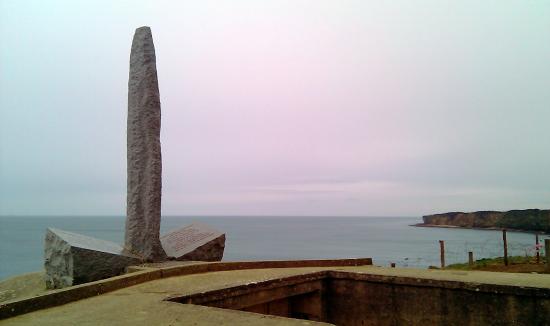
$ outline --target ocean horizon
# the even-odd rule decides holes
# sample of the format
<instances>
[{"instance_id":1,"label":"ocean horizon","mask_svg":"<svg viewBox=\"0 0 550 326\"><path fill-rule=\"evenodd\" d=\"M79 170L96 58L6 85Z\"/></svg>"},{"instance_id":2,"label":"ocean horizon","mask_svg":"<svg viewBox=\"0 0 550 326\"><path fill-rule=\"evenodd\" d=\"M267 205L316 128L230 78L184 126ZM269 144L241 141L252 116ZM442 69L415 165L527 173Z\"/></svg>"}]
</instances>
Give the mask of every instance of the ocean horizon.
<instances>
[{"instance_id":1,"label":"ocean horizon","mask_svg":"<svg viewBox=\"0 0 550 326\"><path fill-rule=\"evenodd\" d=\"M467 261L467 251L473 251L476 259L502 256L502 239L501 232L490 230L446 228L427 228L410 226L422 221L421 217L323 216L185 216L167 215L162 217L161 233L198 221L208 224L226 233L226 246L223 261L255 260L318 259L371 257L375 265L386 266L393 262L400 267L426 268L430 266L439 266L439 240L446 241L446 260L447 264ZM45 232L48 226L123 244L125 216L66 216L0 216L0 280L20 274L42 270ZM521 232L508 232L509 255L526 255L534 253L535 238L533 234Z\"/></svg>"}]
</instances>

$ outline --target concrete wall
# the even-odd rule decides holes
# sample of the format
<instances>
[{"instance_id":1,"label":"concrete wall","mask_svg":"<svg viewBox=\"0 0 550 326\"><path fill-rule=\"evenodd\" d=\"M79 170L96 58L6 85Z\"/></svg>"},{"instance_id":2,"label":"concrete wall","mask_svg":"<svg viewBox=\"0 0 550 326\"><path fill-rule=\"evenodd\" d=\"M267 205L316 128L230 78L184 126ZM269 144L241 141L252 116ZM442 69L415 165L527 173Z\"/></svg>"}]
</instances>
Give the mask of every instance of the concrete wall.
<instances>
[{"instance_id":1,"label":"concrete wall","mask_svg":"<svg viewBox=\"0 0 550 326\"><path fill-rule=\"evenodd\" d=\"M243 311L293 318L315 321L322 321L326 320L326 314L325 309L326 305L323 304L322 292L320 291L313 292L302 294L280 299L271 301L241 309ZM262 295L259 292L258 295Z\"/></svg>"},{"instance_id":2,"label":"concrete wall","mask_svg":"<svg viewBox=\"0 0 550 326\"><path fill-rule=\"evenodd\" d=\"M414 286L398 284L378 283L348 279L329 279L327 283L327 321L339 325L546 325L550 324L550 302L548 298L500 293L477 292L464 289L456 289L441 287Z\"/></svg>"},{"instance_id":3,"label":"concrete wall","mask_svg":"<svg viewBox=\"0 0 550 326\"><path fill-rule=\"evenodd\" d=\"M308 274L214 291L178 298L172 298L176 302L197 304L295 318L326 322L338 325L517 325L550 325L550 289L433 279L334 271L327 271Z\"/></svg>"}]
</instances>

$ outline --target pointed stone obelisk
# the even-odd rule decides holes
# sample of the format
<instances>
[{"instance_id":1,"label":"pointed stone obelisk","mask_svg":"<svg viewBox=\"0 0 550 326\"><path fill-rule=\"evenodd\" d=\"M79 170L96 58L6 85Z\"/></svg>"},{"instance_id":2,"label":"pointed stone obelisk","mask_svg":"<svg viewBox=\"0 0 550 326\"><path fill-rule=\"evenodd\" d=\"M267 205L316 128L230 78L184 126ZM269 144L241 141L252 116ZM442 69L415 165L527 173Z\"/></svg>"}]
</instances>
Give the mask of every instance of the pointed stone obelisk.
<instances>
[{"instance_id":1,"label":"pointed stone obelisk","mask_svg":"<svg viewBox=\"0 0 550 326\"><path fill-rule=\"evenodd\" d=\"M131 48L128 90L127 147L127 211L125 235L125 249L132 253L139 255L149 261L159 261L165 259L166 255L161 245L159 237L161 214L161 189L162 185L161 174L162 169L160 137L161 115L159 90L157 76L155 51L150 27L141 27L136 29Z\"/></svg>"}]
</instances>

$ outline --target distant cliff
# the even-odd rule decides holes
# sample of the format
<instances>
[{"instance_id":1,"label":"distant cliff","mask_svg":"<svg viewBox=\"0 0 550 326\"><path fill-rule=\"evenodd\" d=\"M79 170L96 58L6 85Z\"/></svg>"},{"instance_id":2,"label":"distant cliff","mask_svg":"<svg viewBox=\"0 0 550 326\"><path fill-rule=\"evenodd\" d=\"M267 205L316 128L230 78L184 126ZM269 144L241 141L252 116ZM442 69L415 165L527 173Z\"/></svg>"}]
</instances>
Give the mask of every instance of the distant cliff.
<instances>
[{"instance_id":1,"label":"distant cliff","mask_svg":"<svg viewBox=\"0 0 550 326\"><path fill-rule=\"evenodd\" d=\"M525 210L513 210L505 212L491 211L481 211L468 213L458 212L454 212L430 215L423 216L424 223L418 226L450 226L468 228L501 228L550 233L550 210L530 209Z\"/></svg>"}]
</instances>

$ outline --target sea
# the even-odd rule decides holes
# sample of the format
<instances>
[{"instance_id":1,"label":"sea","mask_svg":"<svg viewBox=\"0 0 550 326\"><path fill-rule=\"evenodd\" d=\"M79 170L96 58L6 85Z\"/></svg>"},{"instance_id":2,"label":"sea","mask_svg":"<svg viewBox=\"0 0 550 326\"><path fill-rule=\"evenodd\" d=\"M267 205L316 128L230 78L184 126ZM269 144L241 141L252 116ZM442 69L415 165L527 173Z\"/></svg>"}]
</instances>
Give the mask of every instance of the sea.
<instances>
[{"instance_id":1,"label":"sea","mask_svg":"<svg viewBox=\"0 0 550 326\"><path fill-rule=\"evenodd\" d=\"M251 216L247 217L225 216L162 216L161 233L198 221L212 226L226 233L226 245L223 261L251 260L323 259L371 257L375 265L386 266L393 263L400 267L426 268L440 265L440 251L439 240L445 241L445 259L447 264L467 262L468 251L473 251L476 259L503 256L502 232L494 230L481 230L450 228L416 227L410 225L422 222L421 217L329 217ZM0 220L0 281L15 275L43 270L44 237L47 227L53 227L123 244L125 218L121 216L2 216ZM535 255L535 234L508 231L508 251L510 255ZM540 236L541 243L550 236Z\"/></svg>"}]
</instances>

